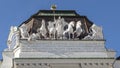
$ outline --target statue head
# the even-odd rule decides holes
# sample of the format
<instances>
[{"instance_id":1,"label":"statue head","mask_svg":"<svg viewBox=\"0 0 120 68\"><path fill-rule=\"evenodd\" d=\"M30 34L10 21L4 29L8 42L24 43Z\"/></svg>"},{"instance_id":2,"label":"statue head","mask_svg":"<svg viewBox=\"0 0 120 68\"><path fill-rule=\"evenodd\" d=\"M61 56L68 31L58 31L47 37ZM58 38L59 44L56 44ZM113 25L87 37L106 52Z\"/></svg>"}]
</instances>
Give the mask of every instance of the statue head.
<instances>
[{"instance_id":1,"label":"statue head","mask_svg":"<svg viewBox=\"0 0 120 68\"><path fill-rule=\"evenodd\" d=\"M15 30L13 31L17 31L18 29L16 25L13 29Z\"/></svg>"},{"instance_id":2,"label":"statue head","mask_svg":"<svg viewBox=\"0 0 120 68\"><path fill-rule=\"evenodd\" d=\"M81 21L77 21L77 23L76 24L80 26L82 25Z\"/></svg>"},{"instance_id":3,"label":"statue head","mask_svg":"<svg viewBox=\"0 0 120 68\"><path fill-rule=\"evenodd\" d=\"M59 16L58 19L61 19L61 16Z\"/></svg>"},{"instance_id":4,"label":"statue head","mask_svg":"<svg viewBox=\"0 0 120 68\"><path fill-rule=\"evenodd\" d=\"M76 22L72 21L68 24L74 27L74 23Z\"/></svg>"},{"instance_id":5,"label":"statue head","mask_svg":"<svg viewBox=\"0 0 120 68\"><path fill-rule=\"evenodd\" d=\"M81 21L77 21L76 26L80 27L82 25Z\"/></svg>"},{"instance_id":6,"label":"statue head","mask_svg":"<svg viewBox=\"0 0 120 68\"><path fill-rule=\"evenodd\" d=\"M17 26L11 26L10 31L14 32L18 30Z\"/></svg>"}]
</instances>

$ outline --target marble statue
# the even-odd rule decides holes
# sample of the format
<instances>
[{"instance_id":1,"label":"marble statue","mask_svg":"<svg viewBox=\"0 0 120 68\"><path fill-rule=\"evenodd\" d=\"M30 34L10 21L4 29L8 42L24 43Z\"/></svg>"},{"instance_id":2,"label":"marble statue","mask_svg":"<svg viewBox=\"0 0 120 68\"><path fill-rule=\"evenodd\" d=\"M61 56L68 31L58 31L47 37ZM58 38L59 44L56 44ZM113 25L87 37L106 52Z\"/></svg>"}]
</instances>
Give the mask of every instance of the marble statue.
<instances>
[{"instance_id":1,"label":"marble statue","mask_svg":"<svg viewBox=\"0 0 120 68\"><path fill-rule=\"evenodd\" d=\"M103 39L102 29L103 28L98 26L94 24L91 26L93 39Z\"/></svg>"},{"instance_id":2,"label":"marble statue","mask_svg":"<svg viewBox=\"0 0 120 68\"><path fill-rule=\"evenodd\" d=\"M28 29L27 28L26 24L21 24L23 25L19 27L20 32L21 34L21 38L25 39L29 37Z\"/></svg>"},{"instance_id":3,"label":"marble statue","mask_svg":"<svg viewBox=\"0 0 120 68\"><path fill-rule=\"evenodd\" d=\"M45 25L45 20L42 20L42 24L39 30L40 30L40 34L45 38L46 38L46 35L47 31Z\"/></svg>"},{"instance_id":4,"label":"marble statue","mask_svg":"<svg viewBox=\"0 0 120 68\"><path fill-rule=\"evenodd\" d=\"M68 32L68 34L69 40L71 38L71 34L74 35L73 29L74 25L74 23L76 22L72 21L68 24L68 29L66 29L63 33L63 34L65 37ZM75 37L73 36L72 36L73 39Z\"/></svg>"},{"instance_id":5,"label":"marble statue","mask_svg":"<svg viewBox=\"0 0 120 68\"><path fill-rule=\"evenodd\" d=\"M103 39L102 30L103 29L99 27L94 24L89 28L89 32L87 36L83 37L82 36L84 35L82 35L84 31L83 27L82 29L82 24L80 20L76 22L76 25L74 21L72 21L69 23L68 23L63 19L65 18L57 17L59 18L53 21L48 21L48 25L46 30L46 25L45 20L42 19L41 26L41 27L37 29L37 33L34 33L29 36L28 30L26 24L24 24L21 26L19 28L21 36L21 38L30 40L41 39L79 39L77 38L82 37L81 39ZM16 27L12 28L14 27L11 27L11 32L17 31L17 28ZM47 28L48 30L48 32L47 32ZM75 31L74 29L75 26ZM46 34L48 33L49 33L50 34Z\"/></svg>"},{"instance_id":6,"label":"marble statue","mask_svg":"<svg viewBox=\"0 0 120 68\"><path fill-rule=\"evenodd\" d=\"M91 27L92 33L93 38L94 37L96 33L97 33L95 29L96 25L94 23Z\"/></svg>"},{"instance_id":7,"label":"marble statue","mask_svg":"<svg viewBox=\"0 0 120 68\"><path fill-rule=\"evenodd\" d=\"M63 17L62 19L60 16L56 22L56 27L57 35L57 39L62 39L64 30L64 26L68 24L64 21Z\"/></svg>"},{"instance_id":8,"label":"marble statue","mask_svg":"<svg viewBox=\"0 0 120 68\"><path fill-rule=\"evenodd\" d=\"M81 21L77 21L76 26L75 34L76 32L77 36L76 37L80 36L83 30L82 31L81 25L82 25Z\"/></svg>"},{"instance_id":9,"label":"marble statue","mask_svg":"<svg viewBox=\"0 0 120 68\"><path fill-rule=\"evenodd\" d=\"M20 34L18 29L17 26L11 26L10 31L10 32L7 43L8 45L9 50L16 48L19 44L19 42ZM15 42L15 44L12 44L12 42Z\"/></svg>"},{"instance_id":10,"label":"marble statue","mask_svg":"<svg viewBox=\"0 0 120 68\"><path fill-rule=\"evenodd\" d=\"M88 35L83 38L84 39L103 39L103 37L102 28L94 24L89 28L89 32Z\"/></svg>"},{"instance_id":11,"label":"marble statue","mask_svg":"<svg viewBox=\"0 0 120 68\"><path fill-rule=\"evenodd\" d=\"M92 28L96 25L92 25L89 30L90 31L87 36L84 37L84 39L93 39L96 33L96 31Z\"/></svg>"},{"instance_id":12,"label":"marble statue","mask_svg":"<svg viewBox=\"0 0 120 68\"><path fill-rule=\"evenodd\" d=\"M54 38L55 40L56 27L55 29L56 22L53 22L49 21L48 23L48 27L47 25L49 32L49 38Z\"/></svg>"}]
</instances>

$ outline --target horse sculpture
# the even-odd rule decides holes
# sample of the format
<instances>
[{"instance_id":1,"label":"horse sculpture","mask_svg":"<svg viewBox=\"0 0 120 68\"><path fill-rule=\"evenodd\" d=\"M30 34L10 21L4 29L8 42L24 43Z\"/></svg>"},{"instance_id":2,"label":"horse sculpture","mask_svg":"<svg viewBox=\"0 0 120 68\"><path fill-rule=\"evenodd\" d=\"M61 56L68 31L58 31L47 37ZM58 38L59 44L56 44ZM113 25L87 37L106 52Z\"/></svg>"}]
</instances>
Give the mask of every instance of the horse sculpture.
<instances>
[{"instance_id":1,"label":"horse sculpture","mask_svg":"<svg viewBox=\"0 0 120 68\"><path fill-rule=\"evenodd\" d=\"M69 40L71 38L74 38L74 34L73 30L74 24L76 22L72 21L68 24L68 28L63 32L63 35L67 37L67 33L68 35ZM72 33L72 37L71 36Z\"/></svg>"},{"instance_id":2,"label":"horse sculpture","mask_svg":"<svg viewBox=\"0 0 120 68\"><path fill-rule=\"evenodd\" d=\"M44 38L46 38L46 35L47 31L45 27L45 22L46 21L42 20L41 25L41 27L37 29L37 33L33 33L29 36L28 40L31 41L29 40L34 40L39 39L43 37Z\"/></svg>"},{"instance_id":3,"label":"horse sculpture","mask_svg":"<svg viewBox=\"0 0 120 68\"><path fill-rule=\"evenodd\" d=\"M42 24L39 30L41 35L45 38L46 38L46 35L47 31L45 25L45 20L42 20L41 24L42 22Z\"/></svg>"}]
</instances>

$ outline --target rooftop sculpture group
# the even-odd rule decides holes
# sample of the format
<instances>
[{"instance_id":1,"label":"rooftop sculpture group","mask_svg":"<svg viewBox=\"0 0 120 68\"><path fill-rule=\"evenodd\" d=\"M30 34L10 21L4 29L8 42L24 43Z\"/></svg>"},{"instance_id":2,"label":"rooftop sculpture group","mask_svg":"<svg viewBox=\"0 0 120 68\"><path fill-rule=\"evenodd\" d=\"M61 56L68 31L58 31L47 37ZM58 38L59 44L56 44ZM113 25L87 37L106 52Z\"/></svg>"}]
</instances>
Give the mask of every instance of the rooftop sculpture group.
<instances>
[{"instance_id":1,"label":"rooftop sculpture group","mask_svg":"<svg viewBox=\"0 0 120 68\"><path fill-rule=\"evenodd\" d=\"M40 39L80 39L77 37L82 36L80 35L86 31L81 27L82 25L81 21L80 20L76 22L74 21L70 21L68 24L64 19L64 18L59 17L58 19L53 21L54 22L50 21L49 20L48 24L46 29L46 24L44 19L42 19L41 24L41 28L40 26L37 30L37 33L33 33L30 35L29 35L26 24L22 24L19 28L21 37L23 39L33 40ZM99 30L95 28L97 26L93 24L90 28L89 31L90 29L90 31L87 36L86 36L82 39L93 39L97 32L95 32ZM48 28L48 32L47 30Z\"/></svg>"},{"instance_id":2,"label":"rooftop sculpture group","mask_svg":"<svg viewBox=\"0 0 120 68\"><path fill-rule=\"evenodd\" d=\"M33 26L34 27L26 26L28 25L24 23L19 27L14 26L14 28L12 25L10 32L7 43L8 43L8 45L9 49L16 48L19 44L19 39L27 39L28 41L41 40L39 39L44 40L94 40L103 39L102 28L98 26L97 26L94 24L92 24L88 30L89 31L86 35L85 32L85 28L83 26L83 22L82 24L81 20L75 21L77 22L73 21L67 22L64 20L64 18L59 17L59 18L53 21L49 21L47 22L43 19L38 23L40 24L41 22L40 28L39 26L36 30L35 28L36 32L34 31L30 33L30 28L32 29L35 27ZM16 42L15 44L13 43Z\"/></svg>"}]
</instances>

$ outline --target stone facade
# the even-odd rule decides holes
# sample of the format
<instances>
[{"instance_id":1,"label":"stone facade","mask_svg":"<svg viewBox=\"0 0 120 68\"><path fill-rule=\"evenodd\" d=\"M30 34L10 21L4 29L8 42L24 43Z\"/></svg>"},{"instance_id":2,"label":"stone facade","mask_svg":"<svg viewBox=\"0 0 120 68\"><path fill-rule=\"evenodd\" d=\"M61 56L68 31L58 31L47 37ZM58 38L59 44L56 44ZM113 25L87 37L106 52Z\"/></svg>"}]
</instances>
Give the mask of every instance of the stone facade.
<instances>
[{"instance_id":1,"label":"stone facade","mask_svg":"<svg viewBox=\"0 0 120 68\"><path fill-rule=\"evenodd\" d=\"M89 59L81 58L73 59L75 58L67 59L63 59L65 58L61 59L63 58L57 59L53 59L47 58L49 59L43 58L33 58L35 59L28 58L30 59L26 58L28 59L23 58L21 59L15 59L14 64L16 65L13 67L18 68L45 68L43 67L48 68L112 68L113 60L114 59Z\"/></svg>"}]
</instances>

